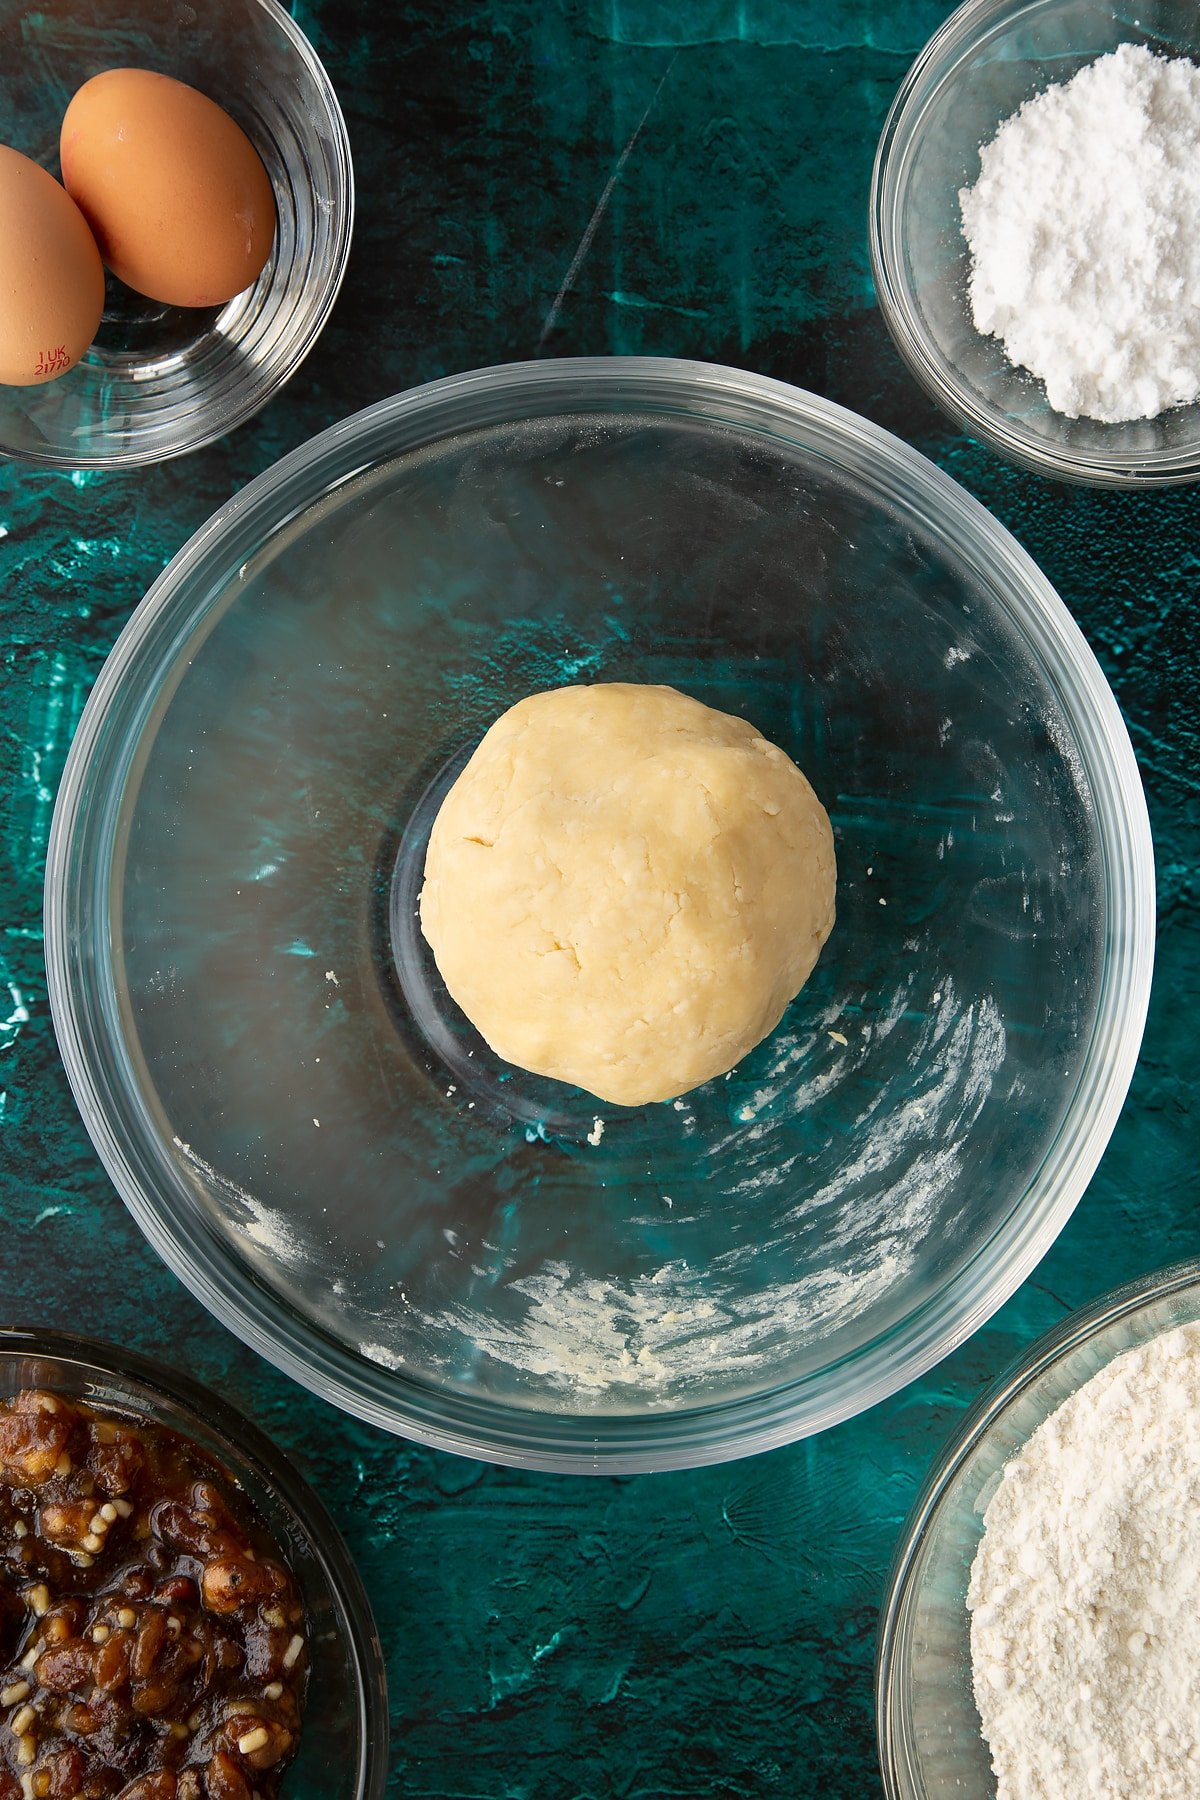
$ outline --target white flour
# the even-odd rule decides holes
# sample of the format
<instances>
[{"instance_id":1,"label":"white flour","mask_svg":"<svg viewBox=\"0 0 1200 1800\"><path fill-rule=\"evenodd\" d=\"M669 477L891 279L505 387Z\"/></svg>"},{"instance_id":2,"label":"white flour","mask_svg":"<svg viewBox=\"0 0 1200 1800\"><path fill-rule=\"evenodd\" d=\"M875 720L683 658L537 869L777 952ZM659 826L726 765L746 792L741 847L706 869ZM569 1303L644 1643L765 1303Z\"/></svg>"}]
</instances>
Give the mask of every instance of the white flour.
<instances>
[{"instance_id":1,"label":"white flour","mask_svg":"<svg viewBox=\"0 0 1200 1800\"><path fill-rule=\"evenodd\" d=\"M968 1597L975 1696L1003 1800L1183 1800L1200 1792L1200 1325L1174 1329L1114 1360L1051 1415L1007 1468L985 1514L985 1531L972 1569Z\"/></svg>"},{"instance_id":2,"label":"white flour","mask_svg":"<svg viewBox=\"0 0 1200 1800\"><path fill-rule=\"evenodd\" d=\"M1200 68L1186 59L1159 59L1143 47L1126 44L1025 103L981 150L981 177L959 195L965 239L971 252L970 298L976 328L1002 340L1008 359L1043 379L1051 406L1069 417L1084 415L1107 423L1150 417L1200 395Z\"/></svg>"}]
</instances>

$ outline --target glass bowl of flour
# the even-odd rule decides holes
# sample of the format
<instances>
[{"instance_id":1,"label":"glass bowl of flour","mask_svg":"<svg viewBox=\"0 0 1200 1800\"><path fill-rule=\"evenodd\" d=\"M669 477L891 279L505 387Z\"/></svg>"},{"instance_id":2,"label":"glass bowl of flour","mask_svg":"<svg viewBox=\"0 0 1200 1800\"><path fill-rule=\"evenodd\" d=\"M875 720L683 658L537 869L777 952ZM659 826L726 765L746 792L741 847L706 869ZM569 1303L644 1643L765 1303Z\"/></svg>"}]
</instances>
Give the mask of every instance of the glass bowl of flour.
<instances>
[{"instance_id":1,"label":"glass bowl of flour","mask_svg":"<svg viewBox=\"0 0 1200 1800\"><path fill-rule=\"evenodd\" d=\"M1111 487L1179 483L1200 478L1200 320L1194 300L1200 278L1200 13L1190 0L1159 0L1145 8L1110 7L1095 0L967 0L930 41L901 84L877 149L870 209L871 252L879 304L897 345L915 377L961 426L1022 465L1059 478Z\"/></svg>"},{"instance_id":2,"label":"glass bowl of flour","mask_svg":"<svg viewBox=\"0 0 1200 1800\"><path fill-rule=\"evenodd\" d=\"M299 1380L374 1423L456 1451L551 1468L608 1472L712 1462L825 1428L913 1378L986 1317L1034 1266L1078 1201L1116 1120L1140 1042L1153 957L1153 863L1144 801L1125 727L1095 659L1046 578L991 516L927 460L871 424L816 397L745 372L670 360L602 359L517 365L452 378L386 401L315 438L230 501L178 555L136 612L89 700L60 789L47 882L47 962L58 1037L87 1125L118 1189L158 1251L215 1315ZM491 722L526 694L588 682L661 684L749 722L804 769L834 822L838 919L815 971L773 1032L731 1070L668 1102L623 1107L500 1061L451 1000L415 919L430 829L443 797Z\"/></svg>"},{"instance_id":3,"label":"glass bowl of flour","mask_svg":"<svg viewBox=\"0 0 1200 1800\"><path fill-rule=\"evenodd\" d=\"M1200 1478L1200 1261L1192 1260L1125 1285L1072 1314L1043 1338L976 1404L936 1463L910 1514L894 1561L881 1628L876 1677L877 1727L885 1790L890 1800L1006 1800L1014 1796L1098 1793L1164 1800L1195 1791L1200 1751L1200 1562L1193 1525Z\"/></svg>"}]
</instances>

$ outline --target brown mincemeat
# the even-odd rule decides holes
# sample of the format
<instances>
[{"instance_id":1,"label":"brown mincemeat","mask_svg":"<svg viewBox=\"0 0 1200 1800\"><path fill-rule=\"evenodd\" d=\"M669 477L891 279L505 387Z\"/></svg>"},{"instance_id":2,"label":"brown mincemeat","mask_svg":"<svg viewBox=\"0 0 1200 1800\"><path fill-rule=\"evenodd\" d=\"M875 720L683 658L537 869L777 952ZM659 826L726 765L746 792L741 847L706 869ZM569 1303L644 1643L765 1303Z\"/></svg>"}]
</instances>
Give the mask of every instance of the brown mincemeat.
<instances>
[{"instance_id":1,"label":"brown mincemeat","mask_svg":"<svg viewBox=\"0 0 1200 1800\"><path fill-rule=\"evenodd\" d=\"M101 1411L54 1393L32 1389L0 1402L0 1800L272 1800L296 1747L309 1660L303 1608L294 1578L232 1477L193 1442L149 1420Z\"/></svg>"}]
</instances>

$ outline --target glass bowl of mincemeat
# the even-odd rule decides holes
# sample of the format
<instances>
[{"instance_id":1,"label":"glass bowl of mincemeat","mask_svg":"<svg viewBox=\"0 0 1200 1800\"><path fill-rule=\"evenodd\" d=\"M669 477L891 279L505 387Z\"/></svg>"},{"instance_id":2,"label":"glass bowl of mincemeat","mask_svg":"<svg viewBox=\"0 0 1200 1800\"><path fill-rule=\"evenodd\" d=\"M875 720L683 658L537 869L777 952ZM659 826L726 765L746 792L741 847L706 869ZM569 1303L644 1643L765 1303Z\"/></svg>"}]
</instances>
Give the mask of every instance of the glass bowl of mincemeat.
<instances>
[{"instance_id":1,"label":"glass bowl of mincemeat","mask_svg":"<svg viewBox=\"0 0 1200 1800\"><path fill-rule=\"evenodd\" d=\"M1081 483L1124 488L1188 482L1200 478L1200 402L1167 404L1155 415L1106 422L1104 414L1072 416L1050 401L1047 382L1010 360L999 337L977 327L970 289L972 255L964 231L960 194L981 180L981 150L1021 108L1126 45L1161 59L1200 61L1200 12L1187 0L1165 0L1147 9L1112 8L1101 0L969 0L948 18L915 60L896 95L877 148L870 203L870 250L879 306L906 364L927 392L961 427L1010 459L1046 475ZM1108 208L1108 226L1085 234L1098 261L1109 260L1105 279L1117 296L1129 268L1117 221L1121 209L1120 174L1088 176L1079 165L1075 178L1095 183L1098 213ZM1013 207L997 206L989 253L1003 264L1031 250L1049 263L1063 248L1042 237L1010 238ZM1088 280L1067 256L1069 304L1088 308ZM1178 257L1200 220L1167 235L1166 255ZM1050 312L1036 328L1052 335L1038 340L1041 355L1059 356ZM1047 164L1031 173L1051 191L1055 182ZM1113 123L1095 116L1092 127L1099 143ZM1161 327L1164 346L1172 333L1168 318ZM1130 239L1136 257L1145 246ZM1009 188L1017 212L1023 203Z\"/></svg>"},{"instance_id":2,"label":"glass bowl of mincemeat","mask_svg":"<svg viewBox=\"0 0 1200 1800\"><path fill-rule=\"evenodd\" d=\"M320 1500L282 1453L236 1409L189 1379L115 1346L41 1328L0 1328L0 1794L39 1800L82 1793L135 1796L141 1800L381 1800L387 1777L388 1715L382 1652L365 1593L349 1552Z\"/></svg>"},{"instance_id":3,"label":"glass bowl of mincemeat","mask_svg":"<svg viewBox=\"0 0 1200 1800\"><path fill-rule=\"evenodd\" d=\"M1059 1763L1061 1782L1027 1791L1092 1791L1088 1784L1089 1707L1105 1736L1105 1705L1122 1709L1119 1692L1101 1693L1102 1684L1157 1683L1163 1663L1148 1655L1145 1639L1155 1628L1146 1618L1122 1625L1119 1599L1104 1589L1113 1569L1150 1594L1185 1577L1167 1565L1179 1546L1159 1556L1169 1482L1195 1480L1195 1441L1184 1451L1169 1420L1194 1407L1200 1292L1200 1263L1192 1259L1135 1280L1075 1311L1035 1342L979 1399L936 1460L907 1518L893 1561L881 1622L876 1669L877 1735L887 1800L995 1800L994 1755L1005 1759L1006 1779L1020 1783L1012 1762ZM1011 1715L1000 1724L1000 1747L987 1741L976 1696L972 1619L990 1635L977 1638L994 1720L997 1700L1020 1704L1022 1687L1060 1685L1032 1709L1040 1723L1017 1730ZM983 1608L1010 1599L1014 1580L1042 1598L1021 1616L1043 1615L1014 1635L1006 1624L997 1636ZM979 1553L990 1503L1014 1464L1019 1472L1002 1515L988 1514L986 1532L1004 1534L1006 1559L983 1572ZM1054 1439L1035 1442L1043 1473L1018 1463L1039 1431L1055 1414ZM1086 1416L1061 1413L1095 1377ZM1046 1705L1059 1706L1071 1729L1046 1733ZM1122 1374L1111 1365L1126 1354L1149 1353L1150 1361ZM1088 1621L1084 1650L1072 1637L1072 1606ZM1155 1342L1181 1328L1193 1333L1190 1344ZM1194 1718L1174 1720L1183 1736L1185 1756ZM1141 1792L1140 1784L1110 1785L1103 1792ZM1071 1590L1082 1564L1088 1565L1084 1587ZM1176 1517L1191 1517L1175 1496Z\"/></svg>"},{"instance_id":4,"label":"glass bowl of mincemeat","mask_svg":"<svg viewBox=\"0 0 1200 1800\"><path fill-rule=\"evenodd\" d=\"M46 885L47 962L59 1043L98 1154L153 1245L214 1314L298 1380L375 1424L466 1455L568 1471L613 1473L720 1461L823 1429L903 1385L988 1316L1038 1261L1082 1194L1118 1115L1141 1037L1153 950L1153 863L1141 781L1114 698L1068 610L1014 539L954 482L898 439L825 400L746 372L668 359L567 359L470 372L394 397L323 432L240 493L184 548L139 607L93 691L60 790ZM815 970L773 1030L731 1067L672 1099L625 1106L503 1060L453 1001L416 918L432 823L465 761L499 715L532 693L589 683L660 684L745 721L796 761L830 811L838 854L837 921Z\"/></svg>"}]
</instances>

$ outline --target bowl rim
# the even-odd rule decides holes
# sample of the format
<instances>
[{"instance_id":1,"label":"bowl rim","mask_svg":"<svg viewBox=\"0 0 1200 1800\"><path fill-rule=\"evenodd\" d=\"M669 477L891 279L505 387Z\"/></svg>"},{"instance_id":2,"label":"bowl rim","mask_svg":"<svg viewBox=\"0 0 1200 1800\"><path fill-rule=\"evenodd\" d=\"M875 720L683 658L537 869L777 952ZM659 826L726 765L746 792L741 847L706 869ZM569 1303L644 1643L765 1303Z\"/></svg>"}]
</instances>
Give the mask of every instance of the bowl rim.
<instances>
[{"instance_id":1,"label":"bowl rim","mask_svg":"<svg viewBox=\"0 0 1200 1800\"><path fill-rule=\"evenodd\" d=\"M1136 1060L1148 1003L1154 939L1154 867L1146 803L1126 727L1098 663L1062 600L1013 536L956 482L908 445L859 415L777 380L718 365L659 358L572 358L503 365L451 376L391 397L346 418L291 452L226 502L185 544L150 588L117 640L85 705L60 783L49 839L44 912L48 991L58 1043L76 1100L100 1159L145 1236L180 1280L228 1329L300 1383L371 1424L441 1449L511 1465L578 1473L632 1473L698 1466L763 1451L830 1426L876 1403L926 1371L980 1326L1038 1263L1081 1197L1116 1121ZM598 1415L506 1407L434 1388L372 1363L297 1314L226 1253L215 1252L146 1186L111 1120L85 1028L86 983L74 978L83 942L74 924L73 847L88 809L88 774L109 714L152 632L177 644L187 621L170 617L175 590L230 534L262 520L271 532L365 467L363 445L462 405L534 397L544 417L563 383L571 386L578 412L580 385L628 410L666 410L664 392L681 407L756 407L778 432L789 425L796 441L836 452L880 493L905 481L904 507L995 583L1043 652L1050 645L1085 697L1072 724L1094 729L1089 772L1111 782L1113 845L1103 839L1107 956L1092 1034L1073 1094L1029 1187L952 1281L891 1329L811 1375L737 1399L681 1411ZM287 515L271 518L272 497L290 486ZM312 491L297 498L296 482L304 478ZM856 1377L848 1399L843 1385L848 1371Z\"/></svg>"},{"instance_id":2,"label":"bowl rim","mask_svg":"<svg viewBox=\"0 0 1200 1800\"><path fill-rule=\"evenodd\" d=\"M869 254L878 305L900 356L921 387L962 429L1020 465L1039 474L1075 484L1126 489L1181 485L1200 480L1200 437L1190 450L1149 455L1114 448L1106 452L1049 447L1014 421L982 405L952 362L934 350L906 280L897 202L901 181L933 95L961 76L961 63L992 28L1056 4L1056 0L965 0L932 35L908 69L890 107L877 145L872 171L868 212ZM935 80L935 68L950 55L954 59ZM1106 13L1120 27L1118 13Z\"/></svg>"},{"instance_id":3,"label":"bowl rim","mask_svg":"<svg viewBox=\"0 0 1200 1800\"><path fill-rule=\"evenodd\" d=\"M330 146L345 195L334 220L332 260L322 278L324 290L320 303L284 361L261 380L224 399L218 411L199 404L190 414L192 428L179 442L151 450L135 448L67 452L31 446L13 450L0 443L0 460L59 470L88 469L126 469L156 465L192 453L226 436L262 410L297 372L314 347L326 325L343 284L352 242L356 201L354 172L348 129L333 83L311 40L279 0L245 0L271 19L308 71L332 128Z\"/></svg>"},{"instance_id":4,"label":"bowl rim","mask_svg":"<svg viewBox=\"0 0 1200 1800\"><path fill-rule=\"evenodd\" d=\"M382 1800L387 1786L390 1736L386 1672L381 1642L361 1575L325 1503L293 1462L257 1425L210 1386L141 1353L78 1333L17 1323L0 1325L0 1357L45 1357L74 1364L123 1385L127 1378L214 1431L244 1459L293 1516L345 1614L349 1626L348 1645L353 1665L358 1724L357 1800ZM129 1405L137 1407L137 1395L130 1393Z\"/></svg>"},{"instance_id":5,"label":"bowl rim","mask_svg":"<svg viewBox=\"0 0 1200 1800\"><path fill-rule=\"evenodd\" d=\"M909 1665L900 1650L900 1626L917 1588L917 1568L927 1536L948 1498L958 1475L987 1434L1031 1386L1058 1363L1116 1322L1200 1283L1199 1257L1177 1262L1122 1283L1068 1313L1009 1361L967 1410L929 1468L902 1526L885 1582L875 1658L874 1683L877 1747L886 1800L918 1800L920 1791L908 1777L908 1760L900 1756L897 1719L902 1711L897 1688Z\"/></svg>"}]
</instances>

